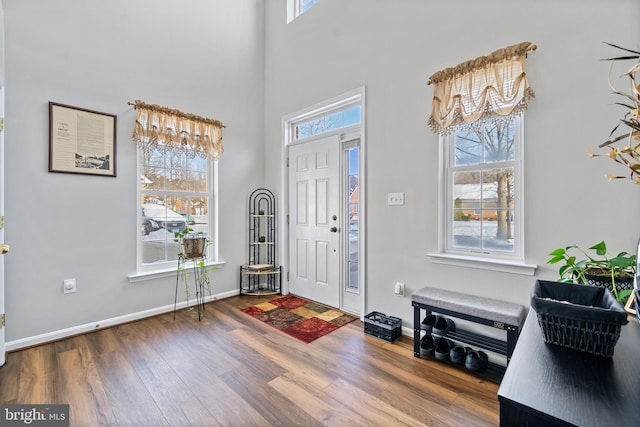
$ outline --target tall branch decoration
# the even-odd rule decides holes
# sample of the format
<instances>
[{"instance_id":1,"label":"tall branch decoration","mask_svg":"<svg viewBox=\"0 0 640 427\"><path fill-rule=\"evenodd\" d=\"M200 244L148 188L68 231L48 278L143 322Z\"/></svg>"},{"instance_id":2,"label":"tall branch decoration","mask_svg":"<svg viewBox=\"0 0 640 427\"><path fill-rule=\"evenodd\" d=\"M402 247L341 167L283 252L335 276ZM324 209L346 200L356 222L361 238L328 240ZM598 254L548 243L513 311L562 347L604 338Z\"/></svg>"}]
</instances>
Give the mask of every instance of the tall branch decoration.
<instances>
[{"instance_id":1,"label":"tall branch decoration","mask_svg":"<svg viewBox=\"0 0 640 427\"><path fill-rule=\"evenodd\" d=\"M609 139L599 145L599 148L610 148L607 156L616 162L623 165L629 169L629 175L625 176L606 173L605 176L610 179L632 179L636 184L640 184L640 85L635 78L640 69L640 52L618 46L610 43L605 43L613 47L631 54L606 59L602 60L611 61L611 66L608 77L609 85L615 94L627 99L623 102L616 102L616 105L624 106L627 111L610 133ZM611 75L614 63L622 60L632 60L636 62L622 77L627 76L630 80L630 91L624 91L617 89L611 81ZM593 153L587 147L587 152L591 158L601 156ZM622 125L625 129L621 134L616 134ZM614 144L623 141L623 145L619 147Z\"/></svg>"}]
</instances>

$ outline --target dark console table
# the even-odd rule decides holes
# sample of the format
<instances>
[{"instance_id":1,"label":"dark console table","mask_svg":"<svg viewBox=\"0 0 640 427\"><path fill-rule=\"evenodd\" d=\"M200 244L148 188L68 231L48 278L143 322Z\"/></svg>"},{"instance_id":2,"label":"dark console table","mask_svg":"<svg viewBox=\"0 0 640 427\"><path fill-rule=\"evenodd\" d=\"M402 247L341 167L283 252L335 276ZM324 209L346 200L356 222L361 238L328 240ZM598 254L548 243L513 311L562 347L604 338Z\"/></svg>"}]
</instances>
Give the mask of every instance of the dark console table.
<instances>
[{"instance_id":1,"label":"dark console table","mask_svg":"<svg viewBox=\"0 0 640 427\"><path fill-rule=\"evenodd\" d=\"M637 319L630 317L627 325L623 325L613 358L607 358L544 343L535 312L531 308L498 392L501 426L570 426L593 427L614 426L619 427L640 426L640 328Z\"/></svg>"}]
</instances>

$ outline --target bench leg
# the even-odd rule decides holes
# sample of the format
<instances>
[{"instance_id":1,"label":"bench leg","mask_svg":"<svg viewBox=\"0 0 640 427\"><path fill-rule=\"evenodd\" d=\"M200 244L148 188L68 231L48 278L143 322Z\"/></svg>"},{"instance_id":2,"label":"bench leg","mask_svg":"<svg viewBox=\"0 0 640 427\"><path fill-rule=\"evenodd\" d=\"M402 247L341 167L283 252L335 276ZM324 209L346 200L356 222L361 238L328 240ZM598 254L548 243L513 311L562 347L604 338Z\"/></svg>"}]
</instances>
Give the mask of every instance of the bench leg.
<instances>
[{"instance_id":1,"label":"bench leg","mask_svg":"<svg viewBox=\"0 0 640 427\"><path fill-rule=\"evenodd\" d=\"M421 324L420 315L421 310L418 305L414 305L414 357L420 357L420 328Z\"/></svg>"},{"instance_id":2,"label":"bench leg","mask_svg":"<svg viewBox=\"0 0 640 427\"><path fill-rule=\"evenodd\" d=\"M519 335L519 331L517 327L511 326L507 330L507 364L508 364L514 351Z\"/></svg>"}]
</instances>

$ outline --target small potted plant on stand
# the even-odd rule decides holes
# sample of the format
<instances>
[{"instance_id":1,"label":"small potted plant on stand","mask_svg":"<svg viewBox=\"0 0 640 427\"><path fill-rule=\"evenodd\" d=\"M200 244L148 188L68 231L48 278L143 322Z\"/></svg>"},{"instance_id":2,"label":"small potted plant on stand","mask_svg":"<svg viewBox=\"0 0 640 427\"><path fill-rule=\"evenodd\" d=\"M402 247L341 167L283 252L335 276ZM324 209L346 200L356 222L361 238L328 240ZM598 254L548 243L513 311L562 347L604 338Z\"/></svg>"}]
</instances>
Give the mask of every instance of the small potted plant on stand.
<instances>
[{"instance_id":1,"label":"small potted plant on stand","mask_svg":"<svg viewBox=\"0 0 640 427\"><path fill-rule=\"evenodd\" d=\"M603 241L587 249L596 252L591 255L576 244L556 249L548 254L552 257L547 261L548 265L563 262L559 269L559 282L566 282L607 287L621 304L625 303L633 291L633 285L636 272L636 255L632 255L626 252L622 252L612 257L607 251L606 243ZM580 259L573 253L577 251L585 257Z\"/></svg>"},{"instance_id":2,"label":"small potted plant on stand","mask_svg":"<svg viewBox=\"0 0 640 427\"><path fill-rule=\"evenodd\" d=\"M191 261L193 264L193 275L195 283L197 317L200 321L204 314L204 306L205 290L211 295L211 285L208 273L216 267L207 268L206 263L206 248L209 242L205 233L195 233L193 229L186 227L184 230L174 233L174 242L178 243L182 249L178 256L178 269L176 279L176 291L174 305L174 320L177 303L177 295L178 283L181 277L185 286L186 302L188 307L190 294L189 289L188 273L185 268L186 261ZM191 311L195 307L189 307Z\"/></svg>"},{"instance_id":3,"label":"small potted plant on stand","mask_svg":"<svg viewBox=\"0 0 640 427\"><path fill-rule=\"evenodd\" d=\"M201 232L195 233L193 229L187 227L180 232L174 232L174 242L179 243L182 248L181 254L186 258L200 258L204 256L207 243L207 235Z\"/></svg>"}]
</instances>

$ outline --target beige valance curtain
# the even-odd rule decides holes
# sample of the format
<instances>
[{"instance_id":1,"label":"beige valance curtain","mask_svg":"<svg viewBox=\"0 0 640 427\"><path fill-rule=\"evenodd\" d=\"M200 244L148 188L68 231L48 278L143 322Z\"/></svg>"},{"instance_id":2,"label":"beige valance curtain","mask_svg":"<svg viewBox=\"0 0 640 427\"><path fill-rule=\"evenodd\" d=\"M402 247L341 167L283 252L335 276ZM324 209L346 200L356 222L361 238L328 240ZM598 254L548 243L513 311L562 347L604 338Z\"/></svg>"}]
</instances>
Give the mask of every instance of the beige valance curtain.
<instances>
[{"instance_id":1,"label":"beige valance curtain","mask_svg":"<svg viewBox=\"0 0 640 427\"><path fill-rule=\"evenodd\" d=\"M147 104L139 100L128 103L135 107L137 115L135 126L132 138L139 148L148 149L161 145L173 150L183 150L190 154L214 160L218 158L223 151L222 140L222 128L226 127L223 123L217 120L206 118L153 104Z\"/></svg>"},{"instance_id":2,"label":"beige valance curtain","mask_svg":"<svg viewBox=\"0 0 640 427\"><path fill-rule=\"evenodd\" d=\"M437 72L430 77L427 84L434 86L434 92L431 115L429 119L429 125L433 131L442 135L448 134L460 127L471 126L489 118L506 117L523 112L527 107L528 100L534 97L534 92L530 87L524 70L525 66L526 52L536 50L536 46L527 41L494 51L489 56L483 56Z\"/></svg>"}]
</instances>

